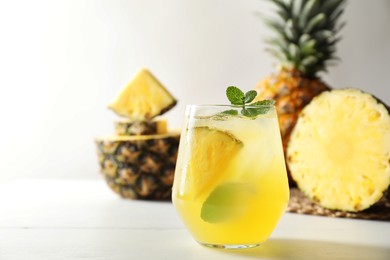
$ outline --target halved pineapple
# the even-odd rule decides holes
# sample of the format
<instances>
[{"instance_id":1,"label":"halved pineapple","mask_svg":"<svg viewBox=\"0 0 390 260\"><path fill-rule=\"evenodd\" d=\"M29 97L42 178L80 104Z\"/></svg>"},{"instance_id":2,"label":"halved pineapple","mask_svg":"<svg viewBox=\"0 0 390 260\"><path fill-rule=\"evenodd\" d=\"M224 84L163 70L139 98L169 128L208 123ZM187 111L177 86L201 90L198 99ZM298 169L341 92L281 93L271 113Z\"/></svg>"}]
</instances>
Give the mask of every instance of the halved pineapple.
<instances>
[{"instance_id":1,"label":"halved pineapple","mask_svg":"<svg viewBox=\"0 0 390 260\"><path fill-rule=\"evenodd\" d=\"M368 208L381 199L388 188L390 183L390 117L387 107L369 94L355 89L326 91L315 98L302 112L292 133L287 150L287 161L292 175L298 186L306 195L326 208L348 211L360 211Z\"/></svg>"},{"instance_id":2,"label":"halved pineapple","mask_svg":"<svg viewBox=\"0 0 390 260\"><path fill-rule=\"evenodd\" d=\"M176 105L177 101L159 81L153 76L151 72L146 69L141 69L138 73L121 91L118 96L107 106L119 115L123 116L135 121L139 121L148 120L164 113Z\"/></svg>"},{"instance_id":3,"label":"halved pineapple","mask_svg":"<svg viewBox=\"0 0 390 260\"><path fill-rule=\"evenodd\" d=\"M154 118L167 111L176 104L176 100L148 70L142 68L134 79L123 88L114 101L109 104L109 108L119 115L126 117L127 119L115 122L115 135L96 139L100 168L109 186L124 198L139 199L162 200L170 199L180 134L167 131L167 120Z\"/></svg>"},{"instance_id":4,"label":"halved pineapple","mask_svg":"<svg viewBox=\"0 0 390 260\"><path fill-rule=\"evenodd\" d=\"M124 198L154 200L166 200L170 199L179 142L180 136L178 132L169 132L165 134L136 136L112 136L95 139L97 150L101 172L102 172L108 184L113 190Z\"/></svg>"}]
</instances>

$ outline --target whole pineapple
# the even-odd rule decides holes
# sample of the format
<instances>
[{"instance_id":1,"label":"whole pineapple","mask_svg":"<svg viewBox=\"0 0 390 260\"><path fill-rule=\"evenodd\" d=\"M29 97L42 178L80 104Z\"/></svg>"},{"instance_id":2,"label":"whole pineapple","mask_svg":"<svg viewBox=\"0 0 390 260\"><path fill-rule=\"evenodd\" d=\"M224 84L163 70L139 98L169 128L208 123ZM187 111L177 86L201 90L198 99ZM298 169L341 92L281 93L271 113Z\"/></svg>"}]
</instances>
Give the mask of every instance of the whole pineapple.
<instances>
[{"instance_id":1,"label":"whole pineapple","mask_svg":"<svg viewBox=\"0 0 390 260\"><path fill-rule=\"evenodd\" d=\"M340 40L338 33L345 23L339 23L339 18L343 12L346 0L270 0L276 7L277 18L265 20L267 25L276 33L269 41L270 46L269 50L280 62L279 72L266 78L258 83L255 88L258 93L258 100L271 98L276 100L276 104L284 149L286 151L291 132L295 125L299 114L304 107L316 96L329 88L318 76L318 72L325 71L330 61L335 60L335 44Z\"/></svg>"}]
</instances>

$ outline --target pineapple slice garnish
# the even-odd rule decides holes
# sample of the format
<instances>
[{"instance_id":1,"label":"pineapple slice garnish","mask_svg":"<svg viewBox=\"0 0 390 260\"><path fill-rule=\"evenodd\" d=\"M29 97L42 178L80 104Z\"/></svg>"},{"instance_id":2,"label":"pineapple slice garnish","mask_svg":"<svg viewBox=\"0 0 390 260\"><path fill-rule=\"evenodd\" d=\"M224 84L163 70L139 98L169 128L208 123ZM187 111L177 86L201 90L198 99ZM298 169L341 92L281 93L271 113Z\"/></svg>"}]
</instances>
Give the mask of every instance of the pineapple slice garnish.
<instances>
[{"instance_id":1,"label":"pineapple slice garnish","mask_svg":"<svg viewBox=\"0 0 390 260\"><path fill-rule=\"evenodd\" d=\"M368 208L382 198L390 183L390 117L387 108L381 103L369 94L355 89L327 91L317 97L305 108L300 116L291 136L287 151L287 159L291 174L298 186L306 195L326 208L348 211L360 211Z\"/></svg>"}]
</instances>

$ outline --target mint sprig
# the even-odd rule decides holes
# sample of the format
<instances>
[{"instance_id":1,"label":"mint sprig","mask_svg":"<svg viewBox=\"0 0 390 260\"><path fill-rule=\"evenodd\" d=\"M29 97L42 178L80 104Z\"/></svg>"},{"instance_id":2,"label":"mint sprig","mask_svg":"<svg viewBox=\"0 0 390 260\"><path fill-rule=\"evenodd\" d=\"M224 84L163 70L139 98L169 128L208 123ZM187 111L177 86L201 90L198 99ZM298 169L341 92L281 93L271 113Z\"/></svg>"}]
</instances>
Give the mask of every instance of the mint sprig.
<instances>
[{"instance_id":1,"label":"mint sprig","mask_svg":"<svg viewBox=\"0 0 390 260\"><path fill-rule=\"evenodd\" d=\"M261 114L266 114L275 103L275 101L271 99L262 100L251 103L256 97L258 93L254 90L251 90L245 93L237 87L233 86L229 86L226 90L226 95L231 104L237 106L242 106L241 114L247 117L255 117ZM236 115L239 113L235 110L228 110L223 112L221 112L225 114Z\"/></svg>"}]
</instances>

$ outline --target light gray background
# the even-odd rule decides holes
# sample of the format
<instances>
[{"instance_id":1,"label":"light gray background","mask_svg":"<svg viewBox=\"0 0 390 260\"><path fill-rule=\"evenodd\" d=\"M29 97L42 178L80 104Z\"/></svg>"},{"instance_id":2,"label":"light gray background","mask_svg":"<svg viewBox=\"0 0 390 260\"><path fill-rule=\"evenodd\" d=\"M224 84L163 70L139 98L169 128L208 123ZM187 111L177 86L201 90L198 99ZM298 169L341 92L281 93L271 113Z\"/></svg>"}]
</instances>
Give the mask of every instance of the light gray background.
<instances>
[{"instance_id":1,"label":"light gray background","mask_svg":"<svg viewBox=\"0 0 390 260\"><path fill-rule=\"evenodd\" d=\"M263 39L269 32L256 16L255 12L270 13L270 6L263 0L129 0L115 1L59 0L11 1L0 0L0 169L0 182L16 178L99 178L97 162L93 140L97 136L108 135L113 132L113 122L117 117L105 107L122 86L126 84L140 67L147 67L160 79L179 101L177 107L166 115L172 127L180 128L185 105L192 103L225 103L224 91L227 85L236 85L247 90L253 88L256 82L273 71L276 64L264 50ZM325 75L324 79L333 87L357 87L374 94L390 104L390 0L350 0L344 18L349 23L343 31L343 40L338 46L338 54L342 61Z\"/></svg>"}]
</instances>

